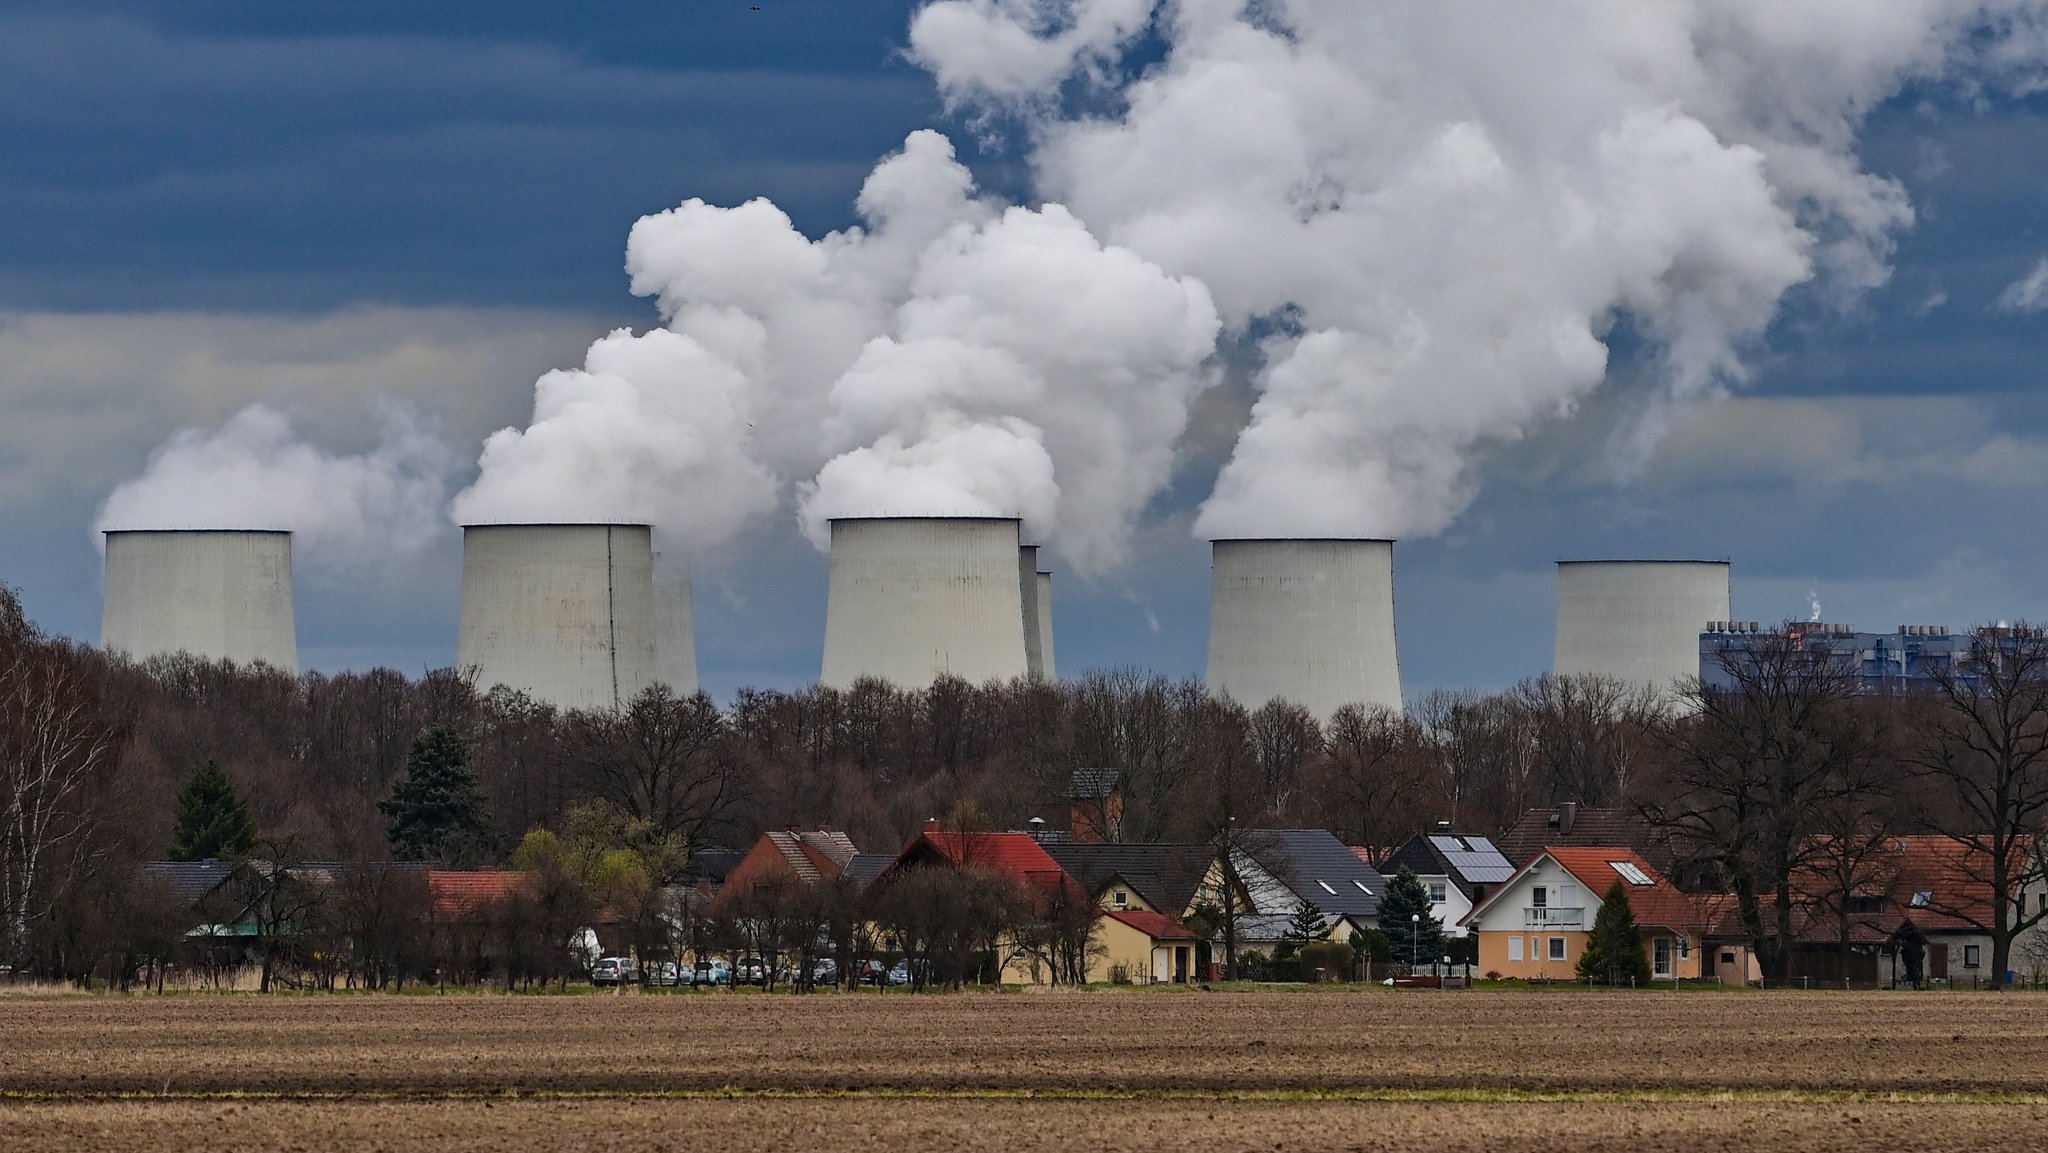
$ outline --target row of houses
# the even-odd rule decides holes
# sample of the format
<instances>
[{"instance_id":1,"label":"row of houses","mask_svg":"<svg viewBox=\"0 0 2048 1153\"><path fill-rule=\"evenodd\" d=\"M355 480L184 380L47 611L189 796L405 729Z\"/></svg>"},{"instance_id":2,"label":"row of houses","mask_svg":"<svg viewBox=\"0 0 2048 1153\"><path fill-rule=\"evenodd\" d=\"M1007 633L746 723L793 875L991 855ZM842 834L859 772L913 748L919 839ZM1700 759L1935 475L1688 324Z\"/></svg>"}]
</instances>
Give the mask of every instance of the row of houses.
<instances>
[{"instance_id":1,"label":"row of houses","mask_svg":"<svg viewBox=\"0 0 2048 1153\"><path fill-rule=\"evenodd\" d=\"M1091 981L1190 982L1219 975L1226 935L1240 957L1302 945L1301 912L1311 904L1320 915L1318 938L1344 944L1377 928L1388 877L1402 868L1416 875L1446 936L1476 938L1474 975L1541 981L1574 979L1604 896L1618 884L1641 932L1652 979L1755 982L1762 973L1734 897L1673 881L1679 858L1654 829L1632 812L1563 806L1533 810L1497 841L1438 827L1384 852L1344 844L1324 829L1247 830L1206 844L1119 844L1107 820L1069 832L948 830L934 820L894 852L863 852L843 831L792 828L768 832L744 852L700 851L677 895L677 908L706 919L753 917L766 893L793 893L828 884L854 894L876 893L917 870L977 868L1005 876L1044 911L1054 905L1083 908L1093 917L1084 978ZM1804 877L1791 917L1791 977L1804 981L1884 986L1913 979L1990 981L1989 894L1963 845L1943 837L1887 838L1848 890L1824 877ZM260 861L151 865L153 879L205 914L194 933L227 942L262 931L252 902L263 892ZM534 892L534 878L512 871L451 871L414 867L429 923L450 928L476 923L508 901ZM577 936L578 948L593 955L631 949L616 911L599 908ZM1006 982L1043 983L1052 979L1043 953L1018 945L1001 950L1000 975ZM2017 978L2038 981L2048 967L2048 931L2036 925L2013 950ZM332 889L350 865L303 865L296 871ZM2048 887L2036 880L2025 894L2030 911L2048 912ZM480 935L470 949L483 965L490 943Z\"/></svg>"}]
</instances>

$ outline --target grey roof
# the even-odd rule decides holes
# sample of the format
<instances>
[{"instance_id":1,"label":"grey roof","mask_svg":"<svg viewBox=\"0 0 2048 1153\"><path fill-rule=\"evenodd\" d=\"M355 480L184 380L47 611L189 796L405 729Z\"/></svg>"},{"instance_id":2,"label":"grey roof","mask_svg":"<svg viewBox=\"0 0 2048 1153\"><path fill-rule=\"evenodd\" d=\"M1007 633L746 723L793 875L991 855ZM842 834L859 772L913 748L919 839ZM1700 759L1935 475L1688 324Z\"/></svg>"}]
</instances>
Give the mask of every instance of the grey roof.
<instances>
[{"instance_id":1,"label":"grey roof","mask_svg":"<svg viewBox=\"0 0 2048 1153\"><path fill-rule=\"evenodd\" d=\"M1113 768L1084 768L1074 769L1070 779L1069 800L1099 800L1108 798L1116 792L1120 782L1120 772Z\"/></svg>"},{"instance_id":2,"label":"grey roof","mask_svg":"<svg viewBox=\"0 0 2048 1153\"><path fill-rule=\"evenodd\" d=\"M1312 902L1328 915L1376 918L1385 879L1327 830L1318 829L1265 830L1247 837L1246 852L1299 897Z\"/></svg>"},{"instance_id":3,"label":"grey roof","mask_svg":"<svg viewBox=\"0 0 2048 1153\"><path fill-rule=\"evenodd\" d=\"M142 872L145 877L160 885L174 897L189 904L195 903L233 876L237 867L236 862L211 859L192 862L157 861L143 863Z\"/></svg>"},{"instance_id":4,"label":"grey roof","mask_svg":"<svg viewBox=\"0 0 2048 1153\"><path fill-rule=\"evenodd\" d=\"M1092 895L1117 878L1132 888L1149 907L1178 918L1190 905L1215 856L1215 848L1205 844L1097 844L1041 842L1042 849Z\"/></svg>"},{"instance_id":5,"label":"grey roof","mask_svg":"<svg viewBox=\"0 0 2048 1153\"><path fill-rule=\"evenodd\" d=\"M743 852L727 849L700 849L692 853L684 870L684 877L694 881L706 881L715 886L723 883L726 876L744 857Z\"/></svg>"},{"instance_id":6,"label":"grey roof","mask_svg":"<svg viewBox=\"0 0 2048 1153\"><path fill-rule=\"evenodd\" d=\"M863 888L871 884L887 867L893 859L893 855L885 853L856 853L844 866L842 876L857 887Z\"/></svg>"}]
</instances>

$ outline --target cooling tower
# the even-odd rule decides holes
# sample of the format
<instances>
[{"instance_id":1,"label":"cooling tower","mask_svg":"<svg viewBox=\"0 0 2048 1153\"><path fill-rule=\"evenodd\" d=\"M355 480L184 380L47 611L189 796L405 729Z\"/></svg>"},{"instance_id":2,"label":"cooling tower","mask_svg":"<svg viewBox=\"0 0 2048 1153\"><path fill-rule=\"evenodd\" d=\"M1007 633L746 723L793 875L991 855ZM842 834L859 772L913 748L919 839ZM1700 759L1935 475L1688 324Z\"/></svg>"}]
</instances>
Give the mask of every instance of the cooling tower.
<instances>
[{"instance_id":1,"label":"cooling tower","mask_svg":"<svg viewBox=\"0 0 2048 1153\"><path fill-rule=\"evenodd\" d=\"M835 518L831 523L829 591L821 684L842 690L864 675L882 678L908 690L926 688L940 675L951 674L975 683L1024 677L1030 673L1025 637L1018 520L1011 518L891 518Z\"/></svg>"},{"instance_id":2,"label":"cooling tower","mask_svg":"<svg viewBox=\"0 0 2048 1153\"><path fill-rule=\"evenodd\" d=\"M656 624L656 677L680 696L692 696L698 691L699 683L694 641L693 585L688 568L678 563L663 563L658 556L654 576Z\"/></svg>"},{"instance_id":3,"label":"cooling tower","mask_svg":"<svg viewBox=\"0 0 2048 1153\"><path fill-rule=\"evenodd\" d=\"M1037 621L1039 637L1040 674L1048 681L1058 680L1054 646L1052 595L1052 574L1048 572L1038 572L1034 574L1033 592L1038 604Z\"/></svg>"},{"instance_id":4,"label":"cooling tower","mask_svg":"<svg viewBox=\"0 0 2048 1153\"><path fill-rule=\"evenodd\" d=\"M1380 705L1397 711L1403 708L1395 632L1391 541L1328 539L1243 539L1213 541L1212 596L1207 686L1254 710L1277 697L1299 704L1324 721L1345 704Z\"/></svg>"},{"instance_id":5,"label":"cooling tower","mask_svg":"<svg viewBox=\"0 0 2048 1153\"><path fill-rule=\"evenodd\" d=\"M294 674L298 673L292 581L291 534L285 531L137 530L106 532L102 646L140 659L179 652L245 664L261 662Z\"/></svg>"},{"instance_id":6,"label":"cooling tower","mask_svg":"<svg viewBox=\"0 0 2048 1153\"><path fill-rule=\"evenodd\" d=\"M464 526L462 595L457 660L462 668L476 668L479 687L505 685L563 709L614 708L630 700L656 679L657 628L650 531L647 525L542 524Z\"/></svg>"},{"instance_id":7,"label":"cooling tower","mask_svg":"<svg viewBox=\"0 0 2048 1153\"><path fill-rule=\"evenodd\" d=\"M1037 557L1039 546L1020 546L1018 561L1018 574L1028 675L1035 680L1047 677L1044 655L1045 631L1040 619L1040 605L1037 587Z\"/></svg>"},{"instance_id":8,"label":"cooling tower","mask_svg":"<svg viewBox=\"0 0 2048 1153\"><path fill-rule=\"evenodd\" d=\"M1666 691L1678 680L1700 675L1700 635L1709 622L1730 618L1730 564L1722 561L1560 561L1557 570L1557 618L1554 671L1560 674L1598 674Z\"/></svg>"}]
</instances>

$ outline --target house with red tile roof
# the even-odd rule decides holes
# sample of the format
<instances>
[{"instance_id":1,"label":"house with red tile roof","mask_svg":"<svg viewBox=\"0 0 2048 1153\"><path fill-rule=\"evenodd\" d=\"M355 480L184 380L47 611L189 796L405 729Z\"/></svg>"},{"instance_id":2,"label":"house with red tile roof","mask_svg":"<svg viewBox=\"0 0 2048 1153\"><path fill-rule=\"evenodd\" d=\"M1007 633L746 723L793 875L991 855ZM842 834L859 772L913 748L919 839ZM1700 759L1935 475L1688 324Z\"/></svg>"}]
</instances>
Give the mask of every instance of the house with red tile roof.
<instances>
[{"instance_id":1,"label":"house with red tile roof","mask_svg":"<svg viewBox=\"0 0 2048 1153\"><path fill-rule=\"evenodd\" d=\"M1988 862L1980 847L1942 835L1896 836L1854 854L1831 855L1823 848L1807 855L1809 864L1794 875L1788 979L1824 985L1893 986L1909 980L1908 952L1919 949L1922 980L1991 984L1995 979L1990 928L1993 918ZM2034 981L2048 974L2048 882L2029 853L2013 869L2023 928L2015 940L2010 965L2016 979ZM1708 974L1757 980L1761 973L1733 896L1708 898ZM1759 908L1767 927L1774 926L1776 901L1766 898Z\"/></svg>"},{"instance_id":2,"label":"house with red tile roof","mask_svg":"<svg viewBox=\"0 0 2048 1153\"><path fill-rule=\"evenodd\" d=\"M705 911L713 916L742 913L777 894L791 894L821 883L839 880L859 852L846 833L828 829L807 830L791 827L766 832L725 876L724 883Z\"/></svg>"},{"instance_id":3,"label":"house with red tile roof","mask_svg":"<svg viewBox=\"0 0 2048 1153\"><path fill-rule=\"evenodd\" d=\"M1088 979L1092 982L1125 981L1135 984L1160 983L1187 983L1197 976L1197 951L1201 938L1175 918L1153 910L1105 910L1097 928L1099 951L1090 957Z\"/></svg>"},{"instance_id":4,"label":"house with red tile roof","mask_svg":"<svg viewBox=\"0 0 2048 1153\"><path fill-rule=\"evenodd\" d=\"M1619 881L1640 931L1653 980L1690 979L1700 977L1706 914L1698 897L1682 892L1643 856L1627 846L1556 846L1543 849L1480 902L1464 920L1465 929L1478 935L1480 971L1507 978L1573 980L1600 905L1611 887Z\"/></svg>"},{"instance_id":5,"label":"house with red tile roof","mask_svg":"<svg viewBox=\"0 0 2048 1153\"><path fill-rule=\"evenodd\" d=\"M488 918L494 910L518 897L532 894L536 883L534 874L516 870L486 870L458 871L429 869L426 874L433 921L438 924L472 923Z\"/></svg>"}]
</instances>

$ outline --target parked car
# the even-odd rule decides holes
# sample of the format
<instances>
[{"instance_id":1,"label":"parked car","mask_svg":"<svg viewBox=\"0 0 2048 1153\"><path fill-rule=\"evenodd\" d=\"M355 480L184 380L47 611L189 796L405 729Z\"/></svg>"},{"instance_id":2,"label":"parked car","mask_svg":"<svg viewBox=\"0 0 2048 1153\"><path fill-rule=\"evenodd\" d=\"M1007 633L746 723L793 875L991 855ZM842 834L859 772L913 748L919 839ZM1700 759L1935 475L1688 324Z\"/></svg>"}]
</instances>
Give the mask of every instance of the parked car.
<instances>
[{"instance_id":1,"label":"parked car","mask_svg":"<svg viewBox=\"0 0 2048 1153\"><path fill-rule=\"evenodd\" d=\"M591 966L591 980L594 985L613 986L638 983L641 975L638 963L629 957L602 957Z\"/></svg>"},{"instance_id":2,"label":"parked car","mask_svg":"<svg viewBox=\"0 0 2048 1153\"><path fill-rule=\"evenodd\" d=\"M760 957L744 957L739 960L733 979L742 984L765 985L767 981L768 967Z\"/></svg>"},{"instance_id":3,"label":"parked car","mask_svg":"<svg viewBox=\"0 0 2048 1153\"><path fill-rule=\"evenodd\" d=\"M887 974L890 985L905 985L910 983L914 975L921 982L928 982L930 978L930 967L927 961L913 961L906 958L898 962Z\"/></svg>"},{"instance_id":4,"label":"parked car","mask_svg":"<svg viewBox=\"0 0 2048 1153\"><path fill-rule=\"evenodd\" d=\"M857 979L859 984L879 986L886 983L889 969L876 959L866 959L857 964Z\"/></svg>"},{"instance_id":5,"label":"parked car","mask_svg":"<svg viewBox=\"0 0 2048 1153\"><path fill-rule=\"evenodd\" d=\"M829 958L819 959L813 966L810 975L811 983L815 986L828 986L836 984L838 980L838 967L835 959Z\"/></svg>"},{"instance_id":6,"label":"parked car","mask_svg":"<svg viewBox=\"0 0 2048 1153\"><path fill-rule=\"evenodd\" d=\"M650 985L666 987L673 987L680 983L680 972L678 964L671 961L653 963L646 967L647 980Z\"/></svg>"},{"instance_id":7,"label":"parked car","mask_svg":"<svg viewBox=\"0 0 2048 1153\"><path fill-rule=\"evenodd\" d=\"M722 960L698 960L694 967L692 983L698 986L707 986L730 985L732 981L732 974L726 962Z\"/></svg>"}]
</instances>

